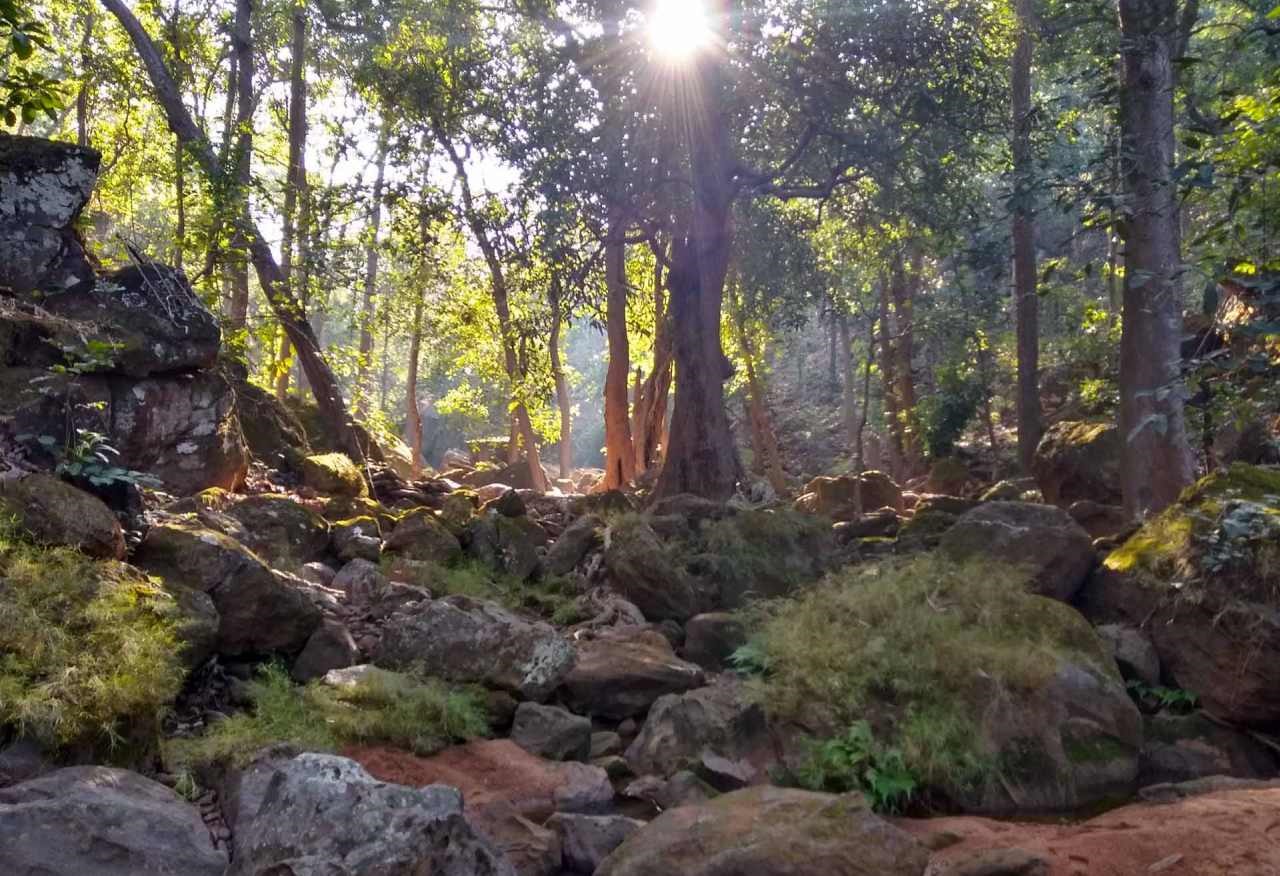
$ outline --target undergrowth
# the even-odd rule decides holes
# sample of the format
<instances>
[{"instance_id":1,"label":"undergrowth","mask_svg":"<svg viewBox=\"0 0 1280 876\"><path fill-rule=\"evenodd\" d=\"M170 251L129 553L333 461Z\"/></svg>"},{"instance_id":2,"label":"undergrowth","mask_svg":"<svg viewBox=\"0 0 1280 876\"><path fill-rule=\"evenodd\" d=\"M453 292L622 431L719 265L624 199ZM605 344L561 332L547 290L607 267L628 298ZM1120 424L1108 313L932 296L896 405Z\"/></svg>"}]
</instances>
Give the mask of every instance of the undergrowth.
<instances>
[{"instance_id":1,"label":"undergrowth","mask_svg":"<svg viewBox=\"0 0 1280 876\"><path fill-rule=\"evenodd\" d=\"M143 742L155 735L162 712L180 690L184 677L177 638L181 614L172 598L157 581L119 562L93 560L70 548L36 546L19 535L16 525L6 521L0 528L0 724L52 747L83 746L109 754L125 743Z\"/></svg>"},{"instance_id":2,"label":"undergrowth","mask_svg":"<svg viewBox=\"0 0 1280 876\"><path fill-rule=\"evenodd\" d=\"M397 673L376 671L353 686L337 687L317 681L301 687L292 683L285 668L274 664L266 666L248 688L253 708L215 724L204 736L170 740L165 757L172 768L179 769L217 762L245 765L261 748L284 743L308 751L334 751L352 744L387 744L423 755L433 754L449 744L487 735L490 730L482 696L474 690L451 687L435 679L419 679Z\"/></svg>"},{"instance_id":3,"label":"undergrowth","mask_svg":"<svg viewBox=\"0 0 1280 876\"><path fill-rule=\"evenodd\" d=\"M567 626L586 619L577 603L577 588L570 578L559 576L547 576L531 581L522 581L495 571L488 565L476 560L465 560L446 566L430 562L404 563L393 557L384 557L384 570L389 577L425 588L437 597L455 595L496 602L513 611L533 614L558 624Z\"/></svg>"},{"instance_id":4,"label":"undergrowth","mask_svg":"<svg viewBox=\"0 0 1280 876\"><path fill-rule=\"evenodd\" d=\"M857 784L897 806L907 783L965 789L986 778L995 766L982 747L977 719L990 678L1011 689L1036 689L1052 677L1065 651L1081 656L1104 671L1109 659L1087 623L1067 606L1027 592L1027 575L1016 567L980 561L961 563L927 554L838 572L792 598L759 603L745 614L754 635L735 657L739 668L755 675L750 683L759 699L776 718L832 728L817 743L809 764L796 778L807 784L838 787ZM867 770L894 777L885 793L871 790Z\"/></svg>"}]
</instances>

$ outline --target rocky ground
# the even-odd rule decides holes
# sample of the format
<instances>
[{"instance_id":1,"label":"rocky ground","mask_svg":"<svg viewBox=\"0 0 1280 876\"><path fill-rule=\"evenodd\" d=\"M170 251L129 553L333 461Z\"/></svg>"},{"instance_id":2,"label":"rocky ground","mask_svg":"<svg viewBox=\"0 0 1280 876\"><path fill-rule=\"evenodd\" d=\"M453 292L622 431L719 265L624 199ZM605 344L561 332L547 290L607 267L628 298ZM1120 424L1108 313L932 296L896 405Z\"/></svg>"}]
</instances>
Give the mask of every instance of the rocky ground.
<instances>
[{"instance_id":1,"label":"rocky ground","mask_svg":"<svg viewBox=\"0 0 1280 876\"><path fill-rule=\"evenodd\" d=\"M0 501L18 523L0 535L0 862L13 876L515 874L534 876L889 874L1266 874L1280 872L1280 745L1272 734L1280 722L1280 471L1241 464L1206 478L1163 515L1136 529L1116 509L1117 432L1104 424L1059 422L1044 439L1032 480L989 483L961 464L901 486L882 473L811 479L794 502L645 497L592 491L593 475L562 480L551 496L526 490L527 464L489 465L452 453L448 470L417 479L395 451L384 465L360 466L338 452L311 410L283 408L218 357L220 338L180 273L157 269L95 280L68 228L93 183L83 151L43 150L20 185L65 192L66 212L26 218L50 231L24 251L25 289L66 281L52 308L6 297L32 319L4 321L0 349ZM121 460L71 470L40 437L89 427L87 417L122 447ZM74 372L32 357L71 322L90 316L116 356L79 351Z\"/></svg>"}]
</instances>

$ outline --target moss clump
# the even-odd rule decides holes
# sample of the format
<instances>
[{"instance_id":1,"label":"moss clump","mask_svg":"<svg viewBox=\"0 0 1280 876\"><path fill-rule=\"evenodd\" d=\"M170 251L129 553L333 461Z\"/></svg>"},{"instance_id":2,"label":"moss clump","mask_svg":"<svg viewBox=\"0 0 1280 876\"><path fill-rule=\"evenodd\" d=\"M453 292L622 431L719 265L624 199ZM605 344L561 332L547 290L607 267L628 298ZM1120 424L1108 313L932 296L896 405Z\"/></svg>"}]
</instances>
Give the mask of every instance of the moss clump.
<instances>
[{"instance_id":1,"label":"moss clump","mask_svg":"<svg viewBox=\"0 0 1280 876\"><path fill-rule=\"evenodd\" d=\"M1026 591L1024 569L978 560L959 563L929 555L841 571L793 599L780 600L756 609L750 646L765 674L754 683L761 702L777 717L804 723L817 712L834 728L845 728L860 720L870 720L876 739L901 754L907 771L929 786L969 787L993 767L983 749L977 721L990 695L992 679L1006 690L1038 690L1053 677L1063 657L1069 654L1105 671L1109 657L1085 620L1070 607Z\"/></svg>"},{"instance_id":2,"label":"moss clump","mask_svg":"<svg viewBox=\"0 0 1280 876\"><path fill-rule=\"evenodd\" d=\"M369 494L361 469L345 454L335 452L304 457L301 464L303 481L308 486L320 492L335 495L357 497L364 497Z\"/></svg>"},{"instance_id":3,"label":"moss clump","mask_svg":"<svg viewBox=\"0 0 1280 876\"><path fill-rule=\"evenodd\" d=\"M585 619L578 605L576 587L571 579L561 576L545 576L538 580L522 581L513 576L498 572L486 563L475 560L464 560L448 566L428 561L406 561L397 557L384 555L381 567L389 579L402 581L428 590L436 597L455 595L496 602L513 611L533 614L561 625L570 625Z\"/></svg>"},{"instance_id":4,"label":"moss clump","mask_svg":"<svg viewBox=\"0 0 1280 876\"><path fill-rule=\"evenodd\" d=\"M294 686L283 666L269 665L250 685L252 712L237 714L217 724L203 737L171 740L166 747L166 762L171 769L189 769L212 763L246 764L264 747L283 743L307 751L335 751L344 746L356 744L385 744L404 748L422 756L434 753L451 743L484 736L490 732L482 695L476 691L448 686L436 679L423 679L381 670L371 670L350 686L330 686L318 680L303 687Z\"/></svg>"},{"instance_id":5,"label":"moss clump","mask_svg":"<svg viewBox=\"0 0 1280 876\"><path fill-rule=\"evenodd\" d=\"M126 565L115 561L94 561L71 549L38 547L22 540L7 529L0 532L0 727L7 726L53 747L85 747L109 756L125 742L137 743L155 735L161 710L179 693L185 674L179 655L180 608L157 581Z\"/></svg>"}]
</instances>

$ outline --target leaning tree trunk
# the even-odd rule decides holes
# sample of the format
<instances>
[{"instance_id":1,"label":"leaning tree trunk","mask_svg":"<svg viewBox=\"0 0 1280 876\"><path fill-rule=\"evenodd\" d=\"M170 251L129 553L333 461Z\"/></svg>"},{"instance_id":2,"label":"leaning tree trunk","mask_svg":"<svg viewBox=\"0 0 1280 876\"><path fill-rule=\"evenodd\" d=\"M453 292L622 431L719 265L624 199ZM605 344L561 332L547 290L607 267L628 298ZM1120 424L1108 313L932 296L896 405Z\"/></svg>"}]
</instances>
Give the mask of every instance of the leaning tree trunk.
<instances>
[{"instance_id":1,"label":"leaning tree trunk","mask_svg":"<svg viewBox=\"0 0 1280 876\"><path fill-rule=\"evenodd\" d=\"M298 352L300 363L314 394L321 416L334 426L339 445L356 460L363 460L367 454L379 459L380 453L375 444L365 448L360 441L342 397L338 382L319 349L315 335L298 302L293 298L270 248L250 215L247 200L242 199L236 211L234 222L249 243L249 255L269 304ZM122 0L102 0L104 7L116 17L129 36L148 73L159 103L173 132L179 137L210 182L218 180L222 172L211 144L185 107L180 94L155 44L137 19Z\"/></svg>"},{"instance_id":2,"label":"leaning tree trunk","mask_svg":"<svg viewBox=\"0 0 1280 876\"><path fill-rule=\"evenodd\" d=\"M1181 264L1177 187L1172 177L1174 154L1174 64L1179 37L1176 0L1120 0L1123 67L1121 114L1124 168L1130 214L1125 226L1123 313L1120 370L1121 482L1125 511L1136 517L1157 512L1173 503L1195 474L1184 418L1184 388L1181 373Z\"/></svg>"},{"instance_id":3,"label":"leaning tree trunk","mask_svg":"<svg viewBox=\"0 0 1280 876\"><path fill-rule=\"evenodd\" d=\"M732 366L721 348L720 333L723 294L732 242L731 217L736 161L733 155L725 100L723 34L694 63L688 101L681 110L697 121L691 126L690 162L693 194L686 239L674 248L669 280L671 321L673 326L677 390L664 466L654 492L659 497L690 493L717 500L732 496L743 470L734 444L724 398L724 383L732 374ZM712 11L712 19L724 27L728 3L721 0Z\"/></svg>"},{"instance_id":4,"label":"leaning tree trunk","mask_svg":"<svg viewBox=\"0 0 1280 876\"><path fill-rule=\"evenodd\" d=\"M622 228L615 222L610 224L605 249L605 272L607 296L606 313L606 328L608 347L608 363L604 391L604 410L606 453L605 475L600 485L601 489L619 489L631 483L635 477L635 452L628 409L629 345L626 322L627 290L625 271L625 247Z\"/></svg>"},{"instance_id":5,"label":"leaning tree trunk","mask_svg":"<svg viewBox=\"0 0 1280 876\"><path fill-rule=\"evenodd\" d=\"M233 50L237 60L235 65L236 115L235 121L234 180L236 199L248 203L252 177L253 112L254 108L253 77L254 72L252 24L253 0L236 0L232 34ZM240 331L246 328L249 303L249 260L247 256L248 244L244 229L237 225L232 236L230 257L227 266L230 288L230 297L228 322L233 331Z\"/></svg>"},{"instance_id":6,"label":"leaning tree trunk","mask_svg":"<svg viewBox=\"0 0 1280 876\"><path fill-rule=\"evenodd\" d=\"M1033 49L1031 0L1015 0L1018 31L1012 66L1012 149L1014 181L1012 231L1017 350L1017 406L1019 463L1024 474L1030 471L1042 431L1038 376L1039 337L1033 214L1033 158L1030 145L1031 125L1031 72Z\"/></svg>"}]
</instances>

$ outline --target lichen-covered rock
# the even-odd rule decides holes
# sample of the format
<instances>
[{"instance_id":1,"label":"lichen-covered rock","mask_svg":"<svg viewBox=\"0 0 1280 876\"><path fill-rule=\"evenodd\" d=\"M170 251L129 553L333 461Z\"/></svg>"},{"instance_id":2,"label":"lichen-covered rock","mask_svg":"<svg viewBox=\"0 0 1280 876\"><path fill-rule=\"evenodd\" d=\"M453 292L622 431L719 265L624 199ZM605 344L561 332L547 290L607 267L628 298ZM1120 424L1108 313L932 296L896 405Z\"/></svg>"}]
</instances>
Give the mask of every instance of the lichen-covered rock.
<instances>
[{"instance_id":1,"label":"lichen-covered rock","mask_svg":"<svg viewBox=\"0 0 1280 876\"><path fill-rule=\"evenodd\" d=\"M521 618L495 604L454 595L419 607L411 616L394 616L385 628L374 663L398 669L417 667L429 674L457 682L479 683L507 690L534 701L544 700L558 687L575 663L575 648L550 625Z\"/></svg>"},{"instance_id":2,"label":"lichen-covered rock","mask_svg":"<svg viewBox=\"0 0 1280 876\"><path fill-rule=\"evenodd\" d=\"M944 535L960 519L960 515L940 509L919 510L902 524L897 533L895 548L898 553L905 554L927 550L937 547Z\"/></svg>"},{"instance_id":3,"label":"lichen-covered rock","mask_svg":"<svg viewBox=\"0 0 1280 876\"><path fill-rule=\"evenodd\" d=\"M535 523L526 517L512 518L493 511L489 511L475 519L467 529L467 554L493 568L518 580L524 580L536 575L540 569L538 550L546 541L546 533Z\"/></svg>"},{"instance_id":4,"label":"lichen-covered rock","mask_svg":"<svg viewBox=\"0 0 1280 876\"><path fill-rule=\"evenodd\" d=\"M256 555L232 538L189 521L178 520L151 527L135 558L141 567L176 586L187 587L208 594L219 613L218 652L227 655L297 654L321 622L320 612L302 590L263 563Z\"/></svg>"},{"instance_id":5,"label":"lichen-covered rock","mask_svg":"<svg viewBox=\"0 0 1280 876\"><path fill-rule=\"evenodd\" d=\"M816 497L805 510L839 519L846 519L859 512L856 506L860 496L862 512L873 511L883 507L889 507L900 512L905 508L901 488L889 475L879 471L866 471L859 476L845 475L837 477L820 476L806 484L804 495L812 494Z\"/></svg>"},{"instance_id":6,"label":"lichen-covered rock","mask_svg":"<svg viewBox=\"0 0 1280 876\"><path fill-rule=\"evenodd\" d=\"M366 516L337 521L330 528L330 541L333 552L342 560L362 559L376 564L381 559L383 544L380 534L380 526L375 518Z\"/></svg>"},{"instance_id":7,"label":"lichen-covered rock","mask_svg":"<svg viewBox=\"0 0 1280 876\"><path fill-rule=\"evenodd\" d=\"M685 639L682 653L686 659L710 671L720 671L728 667L731 655L747 641L746 627L741 618L733 613L717 612L697 615L689 620L685 628Z\"/></svg>"},{"instance_id":8,"label":"lichen-covered rock","mask_svg":"<svg viewBox=\"0 0 1280 876\"><path fill-rule=\"evenodd\" d=\"M617 520L608 530L605 539L604 565L609 583L613 589L640 609L646 619L653 622L668 620L683 621L697 613L698 606L695 595L682 569L671 562L663 545L651 527L639 515L628 515Z\"/></svg>"},{"instance_id":9,"label":"lichen-covered rock","mask_svg":"<svg viewBox=\"0 0 1280 876\"><path fill-rule=\"evenodd\" d=\"M363 497L368 495L368 488L360 468L345 454L334 452L314 455L303 458L301 465L301 472L305 485L321 493L343 496Z\"/></svg>"},{"instance_id":10,"label":"lichen-covered rock","mask_svg":"<svg viewBox=\"0 0 1280 876\"><path fill-rule=\"evenodd\" d=\"M603 543L603 534L606 527L604 520L596 515L588 514L572 522L556 540L548 551L543 564L547 574L554 576L568 574L593 550Z\"/></svg>"},{"instance_id":11,"label":"lichen-covered rock","mask_svg":"<svg viewBox=\"0 0 1280 876\"><path fill-rule=\"evenodd\" d=\"M669 776L682 769L695 767L706 753L744 764L746 774L765 776L765 768L774 758L764 711L759 704L750 700L739 685L726 681L680 694L667 694L655 701L638 735L626 752L626 758L637 773Z\"/></svg>"},{"instance_id":12,"label":"lichen-covered rock","mask_svg":"<svg viewBox=\"0 0 1280 876\"><path fill-rule=\"evenodd\" d=\"M342 622L327 618L312 634L291 668L291 676L300 683L305 683L325 676L332 671L354 666L359 660L359 650L348 628Z\"/></svg>"},{"instance_id":13,"label":"lichen-covered rock","mask_svg":"<svg viewBox=\"0 0 1280 876\"><path fill-rule=\"evenodd\" d=\"M644 827L644 823L635 819L620 815L590 815L570 813L556 813L547 822L547 827L557 831L561 842L563 866L569 873L590 876L604 859L609 854L634 833Z\"/></svg>"},{"instance_id":14,"label":"lichen-covered rock","mask_svg":"<svg viewBox=\"0 0 1280 876\"><path fill-rule=\"evenodd\" d=\"M1121 622L1142 628L1154 642L1167 682L1196 694L1207 711L1227 720L1250 725L1271 725L1280 718L1280 470L1238 464L1205 478L1186 491L1177 503L1152 519L1106 558L1101 569L1092 578L1081 599L1086 614L1098 623Z\"/></svg>"},{"instance_id":15,"label":"lichen-covered rock","mask_svg":"<svg viewBox=\"0 0 1280 876\"><path fill-rule=\"evenodd\" d=\"M565 761L585 761L591 755L591 720L555 706L526 702L520 704L516 710L510 733L511 740L530 753L550 760Z\"/></svg>"},{"instance_id":16,"label":"lichen-covered rock","mask_svg":"<svg viewBox=\"0 0 1280 876\"><path fill-rule=\"evenodd\" d=\"M445 564L451 563L461 555L462 547L458 540L429 508L417 508L405 513L399 520L385 540L384 548L387 552L409 560Z\"/></svg>"},{"instance_id":17,"label":"lichen-covered rock","mask_svg":"<svg viewBox=\"0 0 1280 876\"><path fill-rule=\"evenodd\" d=\"M165 786L130 771L96 766L68 767L0 791L0 861L7 876L222 876L227 864L226 854L215 848L199 811Z\"/></svg>"},{"instance_id":18,"label":"lichen-covered rock","mask_svg":"<svg viewBox=\"0 0 1280 876\"><path fill-rule=\"evenodd\" d=\"M1120 473L1121 439L1118 427L1113 423L1098 423L1078 421L1062 421L1051 426L1042 437L1033 459L1032 472L1046 502L1063 507L1087 498L1104 504L1120 504Z\"/></svg>"},{"instance_id":19,"label":"lichen-covered rock","mask_svg":"<svg viewBox=\"0 0 1280 876\"><path fill-rule=\"evenodd\" d=\"M92 280L94 274L80 242L73 230L74 222L91 196L101 161L101 154L91 149L35 137L7 136L0 143L0 285L20 294L38 291L58 292Z\"/></svg>"},{"instance_id":20,"label":"lichen-covered rock","mask_svg":"<svg viewBox=\"0 0 1280 876\"><path fill-rule=\"evenodd\" d=\"M247 538L246 545L273 567L290 568L320 559L327 551L330 539L329 524L317 513L287 496L268 494L245 496L227 506L225 513L242 524Z\"/></svg>"},{"instance_id":21,"label":"lichen-covered rock","mask_svg":"<svg viewBox=\"0 0 1280 876\"><path fill-rule=\"evenodd\" d=\"M737 609L752 599L771 598L785 595L821 576L829 567L836 552L836 541L832 530L825 520L788 509L770 510L753 509L741 511L717 520L709 520L690 528L692 534L679 541L678 553L686 558L684 566L696 593L699 606L721 609Z\"/></svg>"},{"instance_id":22,"label":"lichen-covered rock","mask_svg":"<svg viewBox=\"0 0 1280 876\"><path fill-rule=\"evenodd\" d=\"M20 478L0 480L0 507L16 516L21 526L41 543L72 546L91 556L102 558L123 559L126 548L121 526L109 509L100 499L45 473L31 473Z\"/></svg>"},{"instance_id":23,"label":"lichen-covered rock","mask_svg":"<svg viewBox=\"0 0 1280 876\"><path fill-rule=\"evenodd\" d=\"M641 715L661 696L685 691L701 686L706 678L700 668L676 657L668 640L659 633L646 628L623 628L602 630L596 637L579 643L577 663L564 680L563 696L566 703L576 713L617 721Z\"/></svg>"},{"instance_id":24,"label":"lichen-covered rock","mask_svg":"<svg viewBox=\"0 0 1280 876\"><path fill-rule=\"evenodd\" d=\"M379 782L354 761L328 755L304 754L272 765L257 781L266 785L260 794L246 795L257 803L239 814L234 842L234 860L226 876L337 876L389 876L393 874L421 873L433 876L516 876L511 866L489 842L477 834L464 814L461 792L438 784L415 788Z\"/></svg>"},{"instance_id":25,"label":"lichen-covered rock","mask_svg":"<svg viewBox=\"0 0 1280 876\"><path fill-rule=\"evenodd\" d=\"M744 873L753 876L797 876L820 873L826 876L922 876L929 861L928 851L903 831L875 815L860 794L838 796L784 788L762 787L733 792L704 803L670 809L625 841L599 865L595 876L652 876L659 873L677 873L683 876L727 876Z\"/></svg>"},{"instance_id":26,"label":"lichen-covered rock","mask_svg":"<svg viewBox=\"0 0 1280 876\"><path fill-rule=\"evenodd\" d=\"M1064 511L1053 506L1019 502L989 502L963 515L941 536L940 549L958 559L987 557L1013 565L1026 567L1036 593L1069 602L1079 591L1097 560L1089 535Z\"/></svg>"},{"instance_id":27,"label":"lichen-covered rock","mask_svg":"<svg viewBox=\"0 0 1280 876\"><path fill-rule=\"evenodd\" d=\"M1214 776L1227 776L1249 779L1274 778L1280 765L1276 752L1245 732L1212 720L1199 712L1185 715L1162 713L1147 717L1145 724L1145 739L1140 764L1139 783L1143 786L1162 783L1178 783Z\"/></svg>"}]
</instances>

